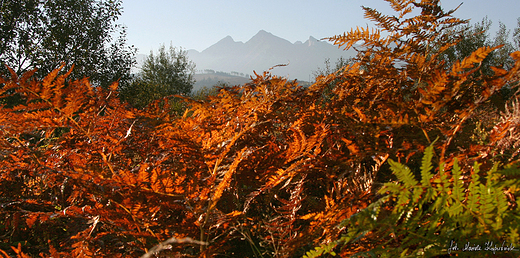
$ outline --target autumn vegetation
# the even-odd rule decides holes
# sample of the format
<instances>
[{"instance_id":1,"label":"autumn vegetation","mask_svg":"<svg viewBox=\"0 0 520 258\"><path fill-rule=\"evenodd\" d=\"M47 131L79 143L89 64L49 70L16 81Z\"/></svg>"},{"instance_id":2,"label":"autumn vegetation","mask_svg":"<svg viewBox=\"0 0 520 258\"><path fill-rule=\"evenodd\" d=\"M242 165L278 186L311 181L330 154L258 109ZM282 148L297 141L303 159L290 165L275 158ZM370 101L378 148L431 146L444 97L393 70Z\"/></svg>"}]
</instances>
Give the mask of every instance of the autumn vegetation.
<instances>
[{"instance_id":1,"label":"autumn vegetation","mask_svg":"<svg viewBox=\"0 0 520 258\"><path fill-rule=\"evenodd\" d=\"M455 11L444 11L437 1L388 1L396 14L386 15L364 6L365 16L377 24L375 29L359 27L328 39L339 47L348 48L361 43L357 56L336 71L318 76L309 88L266 72L257 74L245 85L220 87L216 93L200 99L177 95L171 98L181 99L186 107L182 115L172 111L170 98L161 98L140 109L120 100L117 81L107 87L92 85L88 78L70 80L74 67L64 70L64 65L40 79L33 70L18 75L12 68L0 78L0 98L7 99L17 95L18 102L0 106L0 257L265 257L394 256L447 255L450 240L508 242L520 248L518 197L520 173L520 109L518 85L520 70L520 51L508 53L509 65L492 64L484 73L486 58L501 49L501 45L476 49L460 60L448 62L445 55L463 39L454 40L455 27L467 23L452 16ZM514 251L500 254L515 256Z\"/></svg>"}]
</instances>

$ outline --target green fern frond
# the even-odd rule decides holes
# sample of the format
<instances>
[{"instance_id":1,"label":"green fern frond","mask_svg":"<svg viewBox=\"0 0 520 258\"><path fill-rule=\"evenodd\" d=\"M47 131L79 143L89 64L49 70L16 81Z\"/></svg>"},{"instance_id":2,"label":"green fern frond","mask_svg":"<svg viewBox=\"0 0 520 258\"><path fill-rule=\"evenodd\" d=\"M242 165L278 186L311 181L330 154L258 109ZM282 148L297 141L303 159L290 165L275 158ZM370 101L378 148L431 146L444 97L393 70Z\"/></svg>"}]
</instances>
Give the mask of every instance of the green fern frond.
<instances>
[{"instance_id":1,"label":"green fern frond","mask_svg":"<svg viewBox=\"0 0 520 258\"><path fill-rule=\"evenodd\" d=\"M410 168L405 165L394 161L390 159L387 161L389 162L390 168L392 171L396 176L398 180L398 181L403 183L405 187L410 188L414 187L418 185L418 181L415 178Z\"/></svg>"},{"instance_id":2,"label":"green fern frond","mask_svg":"<svg viewBox=\"0 0 520 258\"><path fill-rule=\"evenodd\" d=\"M479 185L480 201L478 206L479 210L479 214L478 218L480 219L482 224L486 225L490 225L492 224L494 219L493 216L493 212L495 208L493 201L493 198L496 193L495 189L487 187L484 185Z\"/></svg>"},{"instance_id":3,"label":"green fern frond","mask_svg":"<svg viewBox=\"0 0 520 258\"><path fill-rule=\"evenodd\" d=\"M398 196L396 205L402 212L408 204L412 203L416 203L421 197L423 193L423 187L418 187L418 183L409 167L393 160L389 159L388 161L391 169L396 176L401 185L400 190L392 192ZM386 191L391 188L394 183L391 182L384 185L386 186L381 191Z\"/></svg>"},{"instance_id":4,"label":"green fern frond","mask_svg":"<svg viewBox=\"0 0 520 258\"><path fill-rule=\"evenodd\" d=\"M439 163L439 177L429 178L432 169L433 147L431 146L426 149L421 166L421 173L423 177L420 183L416 180L408 167L395 161L389 160L390 167L397 178L397 182L386 183L379 191L384 197L363 210L340 223L340 228L347 228L347 233L333 245L344 245L355 242L364 238L368 235L372 238L376 237L381 244L372 247L368 252L380 253L390 250L387 245L397 239L400 244L393 246L389 256L431 256L446 254L446 247L452 239L463 241L479 241L484 238L514 243L520 239L519 226L520 215L517 210L513 210L504 190L514 194L519 190L514 186L519 184L519 180L505 179L503 172L498 170L500 165L496 164L488 171L482 172L479 163L474 163L471 173L468 177L463 176L463 169L455 158L451 171L445 171L445 163ZM394 206L390 214L379 214L383 203L390 203ZM517 174L513 167L505 173ZM421 197L425 190L430 198ZM326 246L322 246L320 250L325 250ZM520 201L516 201L516 205L520 205ZM362 254L357 255L366 255L367 250ZM327 253L323 251L319 255Z\"/></svg>"},{"instance_id":5,"label":"green fern frond","mask_svg":"<svg viewBox=\"0 0 520 258\"><path fill-rule=\"evenodd\" d=\"M466 203L467 204L468 212L473 213L474 213L478 212L478 208L480 197L480 189L479 185L480 185L479 179L480 179L479 175L478 175L480 171L480 164L476 163L475 162L473 169L473 171L471 177L471 181L468 188L468 195ZM454 170L456 169L455 165L458 163L454 163Z\"/></svg>"},{"instance_id":6,"label":"green fern frond","mask_svg":"<svg viewBox=\"0 0 520 258\"><path fill-rule=\"evenodd\" d=\"M423 197L425 201L429 201L436 197L437 194L435 192L433 187L432 189L431 179L433 178L433 174L431 172L433 168L432 162L434 151L434 143L438 140L435 140L431 145L426 148L422 161L421 170L421 184L423 188L424 188L426 192Z\"/></svg>"},{"instance_id":7,"label":"green fern frond","mask_svg":"<svg viewBox=\"0 0 520 258\"><path fill-rule=\"evenodd\" d=\"M452 193L455 198L456 201L461 202L465 199L464 198L463 187L464 187L462 179L461 171L457 160L455 159L454 165L452 170L453 184L453 189Z\"/></svg>"},{"instance_id":8,"label":"green fern frond","mask_svg":"<svg viewBox=\"0 0 520 258\"><path fill-rule=\"evenodd\" d=\"M318 247L314 247L316 248L307 252L306 253L303 257L304 258L314 258L319 257L323 254L329 254L333 256L336 256L336 254L333 250L334 246L335 248L337 244L337 241L334 241L327 244L322 245Z\"/></svg>"},{"instance_id":9,"label":"green fern frond","mask_svg":"<svg viewBox=\"0 0 520 258\"><path fill-rule=\"evenodd\" d=\"M434 150L433 151L435 140L431 145L426 148L422 161L421 170L421 184L424 186L431 186L430 181L430 180L433 176L431 172L429 172L433 169L432 161Z\"/></svg>"},{"instance_id":10,"label":"green fern frond","mask_svg":"<svg viewBox=\"0 0 520 258\"><path fill-rule=\"evenodd\" d=\"M518 165L508 165L503 169L497 172L499 173L499 174L510 177L520 177L520 166Z\"/></svg>"}]
</instances>

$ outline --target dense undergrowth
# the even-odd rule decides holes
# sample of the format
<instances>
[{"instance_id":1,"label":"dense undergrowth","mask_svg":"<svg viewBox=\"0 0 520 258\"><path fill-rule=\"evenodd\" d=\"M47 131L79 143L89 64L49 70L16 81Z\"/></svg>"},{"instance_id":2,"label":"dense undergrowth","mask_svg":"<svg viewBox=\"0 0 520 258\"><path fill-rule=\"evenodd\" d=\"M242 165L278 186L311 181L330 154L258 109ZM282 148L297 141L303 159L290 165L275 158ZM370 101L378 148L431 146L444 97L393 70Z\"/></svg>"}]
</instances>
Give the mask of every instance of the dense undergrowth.
<instances>
[{"instance_id":1,"label":"dense undergrowth","mask_svg":"<svg viewBox=\"0 0 520 258\"><path fill-rule=\"evenodd\" d=\"M518 191L520 169L517 164L509 166L499 171L497 163L488 171L481 171L477 162L464 174L456 158L450 171L445 170L446 166L442 163L436 168L438 173L433 173L433 144L426 149L420 169L420 177L416 178L410 168L389 159L390 168L399 181L386 183L378 192L384 196L372 203L362 211L341 222L338 226L346 229L347 233L338 239L308 252L305 257L317 257L325 253L334 254L333 248L338 246L368 244L376 239L376 244L371 248L355 250L355 256L406 257L416 257L420 256L431 257L449 254L461 256L499 256L514 257L519 239L519 215L514 196Z\"/></svg>"},{"instance_id":2,"label":"dense undergrowth","mask_svg":"<svg viewBox=\"0 0 520 258\"><path fill-rule=\"evenodd\" d=\"M158 100L143 110L137 110L119 101L116 82L107 90L91 86L88 80L68 81L69 72L57 69L42 80L34 79L32 71L19 77L13 71L1 79L1 98L18 97L17 105L3 105L0 111L0 248L3 255L55 257L169 257L298 257L320 253L329 255L380 254L388 249L393 250L393 255L446 254L451 240L463 242L468 235L477 240L509 241L518 247L517 172L520 138L520 109L516 93L500 104L489 100L505 89L517 93L520 64L520 52L511 53L515 64L509 69L493 67L493 75L482 74L480 65L487 55L500 47L485 47L449 66L438 57L454 43L442 45L445 30L464 23L442 10L436 1L389 1L398 16L386 16L365 7L366 16L377 23L380 30L356 29L330 39L337 45L347 48L360 41L365 44L353 62L334 73L318 77L313 85L305 89L294 82L265 73L258 75L245 85L221 88L217 95L197 100L182 97L188 106L182 117L170 112L167 99ZM502 222L490 222L490 216L500 217ZM412 9L421 13L411 17Z\"/></svg>"}]
</instances>

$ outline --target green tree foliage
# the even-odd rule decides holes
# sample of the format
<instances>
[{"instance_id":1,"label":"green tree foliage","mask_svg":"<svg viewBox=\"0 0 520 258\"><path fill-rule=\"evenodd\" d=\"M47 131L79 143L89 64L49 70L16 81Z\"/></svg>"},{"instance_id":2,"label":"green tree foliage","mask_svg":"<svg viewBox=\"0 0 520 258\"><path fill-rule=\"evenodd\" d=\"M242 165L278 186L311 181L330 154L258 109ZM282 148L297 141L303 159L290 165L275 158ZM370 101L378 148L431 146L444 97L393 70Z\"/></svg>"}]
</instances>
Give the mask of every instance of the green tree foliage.
<instances>
[{"instance_id":1,"label":"green tree foliage","mask_svg":"<svg viewBox=\"0 0 520 258\"><path fill-rule=\"evenodd\" d=\"M181 49L177 49L172 46L167 50L164 45L159 48L157 56L152 51L145 61L140 71L134 79L132 83L121 88L121 97L136 108L142 108L158 99L177 94L182 95L189 95L193 87L194 81L193 75L195 66L193 62L188 59L187 52Z\"/></svg>"},{"instance_id":2,"label":"green tree foliage","mask_svg":"<svg viewBox=\"0 0 520 258\"><path fill-rule=\"evenodd\" d=\"M486 46L501 47L490 53L486 57L480 65L481 69L471 76L478 76L482 73L487 76L492 76L496 72L490 67L500 67L510 69L514 64L514 60L509 54L516 50L520 50L520 45L515 46L520 38L520 34L514 31L520 31L520 22L513 32L513 38L510 37L510 32L503 23L499 22L495 36L489 34L492 23L487 17L480 22L473 24L463 24L445 31L443 36L439 38L439 41L434 43L433 48L440 49L443 45L457 43L442 52L439 58L444 61L450 66L466 58L478 49ZM492 117L495 109L503 111L506 101L511 99L513 95L518 89L518 84L514 83L502 88L499 93L492 96L488 105L489 109L485 111ZM493 126L491 122L486 126Z\"/></svg>"},{"instance_id":3,"label":"green tree foliage","mask_svg":"<svg viewBox=\"0 0 520 258\"><path fill-rule=\"evenodd\" d=\"M519 49L520 49L520 16L517 20L517 27L514 29L513 34L513 40L516 48Z\"/></svg>"},{"instance_id":4,"label":"green tree foliage","mask_svg":"<svg viewBox=\"0 0 520 258\"><path fill-rule=\"evenodd\" d=\"M120 0L50 0L46 1L38 0L20 0L18 1L1 1L0 12L0 74L9 75L5 65L9 66L19 75L36 68L35 76L42 78L65 62L69 66L76 66L70 77L78 79L88 76L93 84L107 87L113 82L118 80L123 83L130 79L130 69L135 63L135 49L126 45L126 35L125 28L115 24L122 11Z\"/></svg>"},{"instance_id":5,"label":"green tree foliage","mask_svg":"<svg viewBox=\"0 0 520 258\"><path fill-rule=\"evenodd\" d=\"M439 48L443 45L442 41L450 43L457 42L457 44L449 48L442 53L441 58L451 65L458 61L462 60L478 49L485 46L498 46L502 45L502 47L491 53L485 59L482 64L483 72L487 75L492 75L491 66L502 66L509 69L515 61L508 55L515 50L514 44L511 40L510 36L510 32L503 23L499 22L499 27L494 37L489 33L492 23L487 17L480 22L473 24L464 24L445 31L445 36L440 38L441 42L435 42L435 47ZM516 39L513 36L513 41ZM519 26L516 30L520 28Z\"/></svg>"}]
</instances>

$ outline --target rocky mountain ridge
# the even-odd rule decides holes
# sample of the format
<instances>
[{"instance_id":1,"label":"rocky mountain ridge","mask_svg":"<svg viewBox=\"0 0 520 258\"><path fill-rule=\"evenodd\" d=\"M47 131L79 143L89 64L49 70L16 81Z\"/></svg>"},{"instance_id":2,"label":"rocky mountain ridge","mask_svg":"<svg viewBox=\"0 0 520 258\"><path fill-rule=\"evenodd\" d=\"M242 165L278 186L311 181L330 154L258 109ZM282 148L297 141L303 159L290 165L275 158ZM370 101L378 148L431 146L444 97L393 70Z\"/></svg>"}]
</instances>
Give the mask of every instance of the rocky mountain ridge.
<instances>
[{"instance_id":1,"label":"rocky mountain ridge","mask_svg":"<svg viewBox=\"0 0 520 258\"><path fill-rule=\"evenodd\" d=\"M298 41L294 43L274 35L266 31L262 30L246 42L235 41L231 36L227 36L201 52L194 50L188 50L188 56L196 65L196 69L198 73L204 73L210 71L219 71L232 73L253 75L253 71L260 73L275 66L271 71L274 75L284 76L290 79L296 79L304 81L311 81L314 77L314 72L323 67L326 59L333 63L340 57L347 58L355 54L355 50L344 51L326 41L319 40L311 36L304 42ZM276 66L283 64L285 66Z\"/></svg>"}]
</instances>

